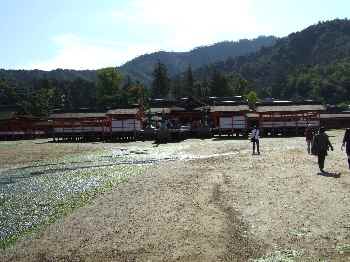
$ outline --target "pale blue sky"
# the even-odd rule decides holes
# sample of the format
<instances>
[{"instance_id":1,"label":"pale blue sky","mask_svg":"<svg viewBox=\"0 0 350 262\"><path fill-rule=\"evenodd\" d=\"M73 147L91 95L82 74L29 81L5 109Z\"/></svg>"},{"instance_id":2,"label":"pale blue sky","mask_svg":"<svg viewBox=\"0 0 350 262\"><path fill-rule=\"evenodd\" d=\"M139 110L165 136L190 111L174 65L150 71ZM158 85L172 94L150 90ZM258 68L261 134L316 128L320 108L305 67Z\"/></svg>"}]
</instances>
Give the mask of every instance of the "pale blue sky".
<instances>
[{"instance_id":1,"label":"pale blue sky","mask_svg":"<svg viewBox=\"0 0 350 262\"><path fill-rule=\"evenodd\" d=\"M281 37L302 29L317 22L337 18L347 18L350 8L350 1L346 0L325 1L321 0L206 0L72 0L0 0L0 68L13 69L43 69L47 70L56 68L89 69L120 65L136 56L160 50L173 51L186 51L201 45L206 45L225 40L238 40L244 38L254 38L260 35L273 35Z\"/></svg>"}]
</instances>

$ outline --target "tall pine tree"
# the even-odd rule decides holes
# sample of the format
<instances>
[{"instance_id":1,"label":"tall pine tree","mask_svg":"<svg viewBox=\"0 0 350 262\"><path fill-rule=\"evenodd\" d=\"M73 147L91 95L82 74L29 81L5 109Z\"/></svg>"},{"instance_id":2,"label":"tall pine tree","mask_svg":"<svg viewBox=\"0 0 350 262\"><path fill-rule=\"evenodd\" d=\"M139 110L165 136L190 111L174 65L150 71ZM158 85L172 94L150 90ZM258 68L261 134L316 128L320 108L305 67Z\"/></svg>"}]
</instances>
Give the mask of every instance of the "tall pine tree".
<instances>
[{"instance_id":1,"label":"tall pine tree","mask_svg":"<svg viewBox=\"0 0 350 262\"><path fill-rule=\"evenodd\" d=\"M187 97L195 96L194 80L192 70L191 65L189 65L187 70L185 74L184 89L183 95Z\"/></svg>"},{"instance_id":2,"label":"tall pine tree","mask_svg":"<svg viewBox=\"0 0 350 262\"><path fill-rule=\"evenodd\" d=\"M169 95L170 85L170 80L167 73L167 69L165 65L158 61L153 72L153 78L151 94L152 98L164 98L168 96Z\"/></svg>"},{"instance_id":3,"label":"tall pine tree","mask_svg":"<svg viewBox=\"0 0 350 262\"><path fill-rule=\"evenodd\" d=\"M229 96L233 95L233 91L230 86L228 80L226 76L216 70L215 70L213 74L212 78L210 82L210 87L211 95L220 97Z\"/></svg>"}]
</instances>

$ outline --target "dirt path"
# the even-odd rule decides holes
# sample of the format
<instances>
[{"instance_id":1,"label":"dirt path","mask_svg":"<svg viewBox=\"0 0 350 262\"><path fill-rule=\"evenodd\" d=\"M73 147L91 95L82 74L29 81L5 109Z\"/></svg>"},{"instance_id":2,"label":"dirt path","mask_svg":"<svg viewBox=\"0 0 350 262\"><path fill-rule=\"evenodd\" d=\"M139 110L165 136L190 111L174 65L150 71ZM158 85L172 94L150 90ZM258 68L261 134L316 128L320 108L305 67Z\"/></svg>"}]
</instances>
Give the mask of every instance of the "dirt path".
<instances>
[{"instance_id":1,"label":"dirt path","mask_svg":"<svg viewBox=\"0 0 350 262\"><path fill-rule=\"evenodd\" d=\"M350 261L350 173L347 169L344 154L339 150L342 132L331 132L333 142L336 149L326 160L326 170L330 171L330 176L319 176L315 157L306 155L303 138L274 138L262 139L262 156L252 156L246 140L213 141L200 141L190 149L203 155L208 152L222 154L197 160L171 162L150 168L145 174L133 178L97 199L88 206L79 209L67 217L50 226L39 235L18 242L16 246L7 250L0 256L0 260L10 261L246 261L259 258L263 261L317 261L321 259L329 261Z\"/></svg>"}]
</instances>

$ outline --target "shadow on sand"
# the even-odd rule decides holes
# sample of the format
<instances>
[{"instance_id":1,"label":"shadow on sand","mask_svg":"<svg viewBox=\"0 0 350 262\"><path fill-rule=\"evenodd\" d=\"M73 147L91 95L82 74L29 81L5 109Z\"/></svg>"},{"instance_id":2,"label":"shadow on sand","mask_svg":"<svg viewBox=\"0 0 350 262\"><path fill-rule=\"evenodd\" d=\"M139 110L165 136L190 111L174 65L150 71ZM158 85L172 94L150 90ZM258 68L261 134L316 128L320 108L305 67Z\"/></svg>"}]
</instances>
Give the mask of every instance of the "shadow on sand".
<instances>
[{"instance_id":1,"label":"shadow on sand","mask_svg":"<svg viewBox=\"0 0 350 262\"><path fill-rule=\"evenodd\" d=\"M339 178L340 178L341 174L340 172L338 173L329 172L323 171L325 172L319 172L316 174L322 176L326 177Z\"/></svg>"},{"instance_id":2,"label":"shadow on sand","mask_svg":"<svg viewBox=\"0 0 350 262\"><path fill-rule=\"evenodd\" d=\"M247 137L241 136L236 137L238 136L215 136L211 138L213 139L211 140L216 141L231 140L247 140L245 141L249 142L249 139Z\"/></svg>"}]
</instances>

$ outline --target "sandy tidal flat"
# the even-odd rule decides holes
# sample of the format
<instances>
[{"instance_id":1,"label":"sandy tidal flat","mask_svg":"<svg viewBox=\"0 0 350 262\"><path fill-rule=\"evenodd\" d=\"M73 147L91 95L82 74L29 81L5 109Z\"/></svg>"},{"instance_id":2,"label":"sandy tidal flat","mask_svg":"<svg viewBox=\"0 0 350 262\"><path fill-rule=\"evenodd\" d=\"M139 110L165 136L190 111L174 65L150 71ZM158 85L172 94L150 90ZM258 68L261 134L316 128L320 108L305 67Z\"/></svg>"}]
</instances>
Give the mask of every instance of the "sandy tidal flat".
<instances>
[{"instance_id":1,"label":"sandy tidal flat","mask_svg":"<svg viewBox=\"0 0 350 262\"><path fill-rule=\"evenodd\" d=\"M350 174L345 153L340 150L343 131L330 131L329 135L336 151L329 152L325 166L326 174L319 173L316 157L307 154L305 138L261 138L261 155L252 155L250 141L229 139L189 140L183 142L156 146L150 143L110 144L100 144L101 148L110 152L121 149L130 153L130 157L161 156L167 161L150 162L140 175L129 177L127 181L116 185L109 191L98 196L89 203L34 234L24 237L0 254L0 261L209 261L350 261Z\"/></svg>"}]
</instances>

